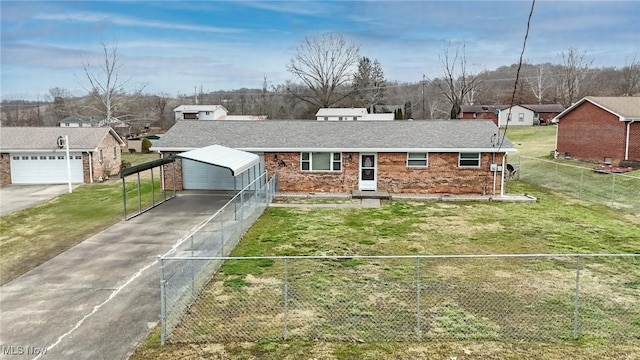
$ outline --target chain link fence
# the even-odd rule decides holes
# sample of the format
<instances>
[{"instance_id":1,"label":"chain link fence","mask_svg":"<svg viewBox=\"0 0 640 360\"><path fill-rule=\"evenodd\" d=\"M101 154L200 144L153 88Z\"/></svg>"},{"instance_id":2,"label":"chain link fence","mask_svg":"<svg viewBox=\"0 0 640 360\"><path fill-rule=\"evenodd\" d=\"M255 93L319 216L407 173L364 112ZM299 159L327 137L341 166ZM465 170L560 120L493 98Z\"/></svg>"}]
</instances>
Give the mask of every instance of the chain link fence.
<instances>
[{"instance_id":1,"label":"chain link fence","mask_svg":"<svg viewBox=\"0 0 640 360\"><path fill-rule=\"evenodd\" d=\"M161 277L161 320L163 343L165 334L171 332L179 323L181 319L223 262L219 257L228 256L246 232L264 211L277 191L277 176L272 177L268 182L265 172L238 193L218 211L195 230L181 240L169 251L159 258ZM193 258L200 257L200 261L178 262L172 260L173 257ZM201 257L208 257L204 261Z\"/></svg>"},{"instance_id":2,"label":"chain link fence","mask_svg":"<svg viewBox=\"0 0 640 360\"><path fill-rule=\"evenodd\" d=\"M640 215L640 177L622 173L608 173L598 172L591 168L573 165L564 160L549 160L524 156L520 156L511 164L515 166L514 177L521 180L548 188L583 200L605 204L613 208L619 209Z\"/></svg>"},{"instance_id":3,"label":"chain link fence","mask_svg":"<svg viewBox=\"0 0 640 360\"><path fill-rule=\"evenodd\" d=\"M586 338L613 342L640 339L640 254L613 255L541 254L537 255L514 255L299 257L176 257L163 259L163 266L187 270L187 276L178 281L164 281L163 293L169 298L201 285L192 286L191 270L225 262L187 311L163 310L162 339L171 343L232 342L299 339L347 342L448 340L472 340L559 341Z\"/></svg>"}]
</instances>

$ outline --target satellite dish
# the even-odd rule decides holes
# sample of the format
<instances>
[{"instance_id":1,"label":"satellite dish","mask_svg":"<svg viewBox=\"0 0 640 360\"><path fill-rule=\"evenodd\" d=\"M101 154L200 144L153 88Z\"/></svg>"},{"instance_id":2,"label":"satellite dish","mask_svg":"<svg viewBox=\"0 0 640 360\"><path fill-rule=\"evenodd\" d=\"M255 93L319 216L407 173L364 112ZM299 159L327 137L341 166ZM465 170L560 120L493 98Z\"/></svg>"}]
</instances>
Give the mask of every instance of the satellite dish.
<instances>
[{"instance_id":1,"label":"satellite dish","mask_svg":"<svg viewBox=\"0 0 640 360\"><path fill-rule=\"evenodd\" d=\"M57 139L57 144L58 148L64 148L66 146L65 137L61 136L60 135Z\"/></svg>"}]
</instances>

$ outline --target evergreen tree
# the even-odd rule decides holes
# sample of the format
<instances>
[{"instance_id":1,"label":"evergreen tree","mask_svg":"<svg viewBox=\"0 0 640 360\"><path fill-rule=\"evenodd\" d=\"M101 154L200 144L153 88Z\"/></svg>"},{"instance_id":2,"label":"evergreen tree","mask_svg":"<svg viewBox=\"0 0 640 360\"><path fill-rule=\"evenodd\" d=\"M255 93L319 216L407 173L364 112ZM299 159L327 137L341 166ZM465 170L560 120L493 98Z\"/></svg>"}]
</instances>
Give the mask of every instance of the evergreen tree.
<instances>
[{"instance_id":1,"label":"evergreen tree","mask_svg":"<svg viewBox=\"0 0 640 360\"><path fill-rule=\"evenodd\" d=\"M366 57L361 57L358 62L358 68L353 80L353 88L355 95L355 100L356 106L367 107L370 113L374 113L373 109L374 105L379 105L384 97L385 83L384 75L380 63L376 60L372 61Z\"/></svg>"}]
</instances>

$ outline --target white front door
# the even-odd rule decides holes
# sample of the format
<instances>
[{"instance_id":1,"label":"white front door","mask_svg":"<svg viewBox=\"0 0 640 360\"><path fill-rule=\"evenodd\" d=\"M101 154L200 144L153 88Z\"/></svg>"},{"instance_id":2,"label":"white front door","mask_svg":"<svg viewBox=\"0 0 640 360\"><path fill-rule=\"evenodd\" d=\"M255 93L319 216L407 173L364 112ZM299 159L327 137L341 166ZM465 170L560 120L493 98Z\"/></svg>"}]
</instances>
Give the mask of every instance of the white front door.
<instances>
[{"instance_id":1,"label":"white front door","mask_svg":"<svg viewBox=\"0 0 640 360\"><path fill-rule=\"evenodd\" d=\"M375 153L360 153L359 180L359 190L377 191L377 157Z\"/></svg>"}]
</instances>

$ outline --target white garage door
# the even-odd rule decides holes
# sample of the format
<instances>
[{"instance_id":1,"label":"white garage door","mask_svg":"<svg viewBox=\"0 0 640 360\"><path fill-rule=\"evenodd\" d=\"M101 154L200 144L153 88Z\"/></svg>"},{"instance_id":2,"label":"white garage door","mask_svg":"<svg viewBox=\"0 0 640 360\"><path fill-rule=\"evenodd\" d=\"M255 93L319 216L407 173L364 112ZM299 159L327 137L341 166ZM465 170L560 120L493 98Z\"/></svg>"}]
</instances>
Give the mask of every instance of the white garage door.
<instances>
[{"instance_id":1,"label":"white garage door","mask_svg":"<svg viewBox=\"0 0 640 360\"><path fill-rule=\"evenodd\" d=\"M67 183L68 181L66 154L58 152L56 153L33 153L23 154L15 153L11 154L11 175L13 184L52 184ZM71 183L83 183L83 166L81 153L70 153L71 162Z\"/></svg>"},{"instance_id":2,"label":"white garage door","mask_svg":"<svg viewBox=\"0 0 640 360\"><path fill-rule=\"evenodd\" d=\"M183 184L183 188L186 189L211 190L234 190L234 178L229 169L182 158ZM238 176L238 187L240 180Z\"/></svg>"}]
</instances>

